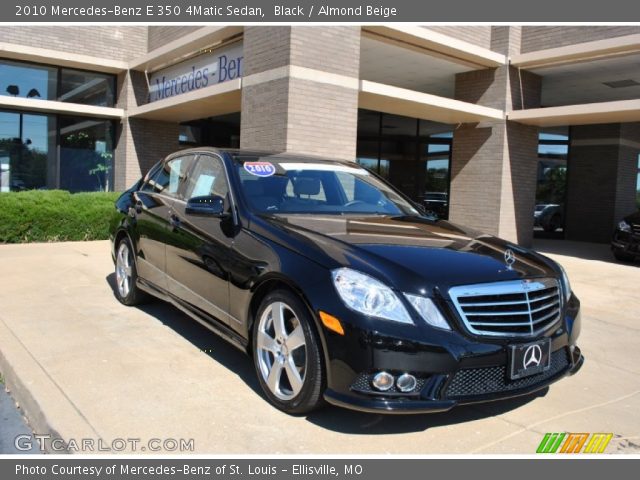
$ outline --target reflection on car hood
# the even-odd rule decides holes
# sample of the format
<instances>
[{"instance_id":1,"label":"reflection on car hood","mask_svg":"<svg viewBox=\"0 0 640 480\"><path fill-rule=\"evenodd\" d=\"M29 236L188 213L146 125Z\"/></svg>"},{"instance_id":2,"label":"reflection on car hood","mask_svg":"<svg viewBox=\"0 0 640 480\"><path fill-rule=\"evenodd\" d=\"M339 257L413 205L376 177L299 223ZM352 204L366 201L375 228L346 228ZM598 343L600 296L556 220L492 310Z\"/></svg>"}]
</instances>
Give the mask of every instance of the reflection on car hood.
<instances>
[{"instance_id":1,"label":"reflection on car hood","mask_svg":"<svg viewBox=\"0 0 640 480\"><path fill-rule=\"evenodd\" d=\"M422 217L291 215L279 215L267 218L267 222L301 239L308 248L298 249L301 254L321 251L339 265L379 272L382 277L389 276L389 271L395 271L394 277L403 276L420 277L442 286L451 285L480 283L556 274L542 256L492 236L462 228L445 221L432 221ZM507 265L504 251L510 247L515 253L516 259L510 269Z\"/></svg>"}]
</instances>

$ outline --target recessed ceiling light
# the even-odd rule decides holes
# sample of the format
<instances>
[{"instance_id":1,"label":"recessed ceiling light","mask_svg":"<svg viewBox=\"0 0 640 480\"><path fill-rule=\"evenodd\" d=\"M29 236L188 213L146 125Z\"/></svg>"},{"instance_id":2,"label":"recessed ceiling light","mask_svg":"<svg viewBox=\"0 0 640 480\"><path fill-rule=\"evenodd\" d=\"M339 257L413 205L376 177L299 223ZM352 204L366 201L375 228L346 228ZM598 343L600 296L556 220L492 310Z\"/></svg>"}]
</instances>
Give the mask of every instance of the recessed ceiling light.
<instances>
[{"instance_id":1,"label":"recessed ceiling light","mask_svg":"<svg viewBox=\"0 0 640 480\"><path fill-rule=\"evenodd\" d=\"M630 79L624 79L626 80L622 80L607 82L603 82L603 84L611 88L624 88L629 87L636 86L640 85L640 82Z\"/></svg>"}]
</instances>

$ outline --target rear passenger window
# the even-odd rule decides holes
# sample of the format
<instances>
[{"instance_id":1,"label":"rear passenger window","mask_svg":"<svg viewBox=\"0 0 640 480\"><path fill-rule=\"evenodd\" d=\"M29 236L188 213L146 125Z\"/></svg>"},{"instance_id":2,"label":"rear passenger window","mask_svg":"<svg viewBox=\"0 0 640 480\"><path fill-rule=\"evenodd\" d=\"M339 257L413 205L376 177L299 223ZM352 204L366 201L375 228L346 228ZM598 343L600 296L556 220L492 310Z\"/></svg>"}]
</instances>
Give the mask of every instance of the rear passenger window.
<instances>
[{"instance_id":1,"label":"rear passenger window","mask_svg":"<svg viewBox=\"0 0 640 480\"><path fill-rule=\"evenodd\" d=\"M142 191L167 194L173 196L177 196L181 185L184 181L186 177L186 172L193 156L181 157L173 159L167 162L154 173L147 181L143 187Z\"/></svg>"}]
</instances>

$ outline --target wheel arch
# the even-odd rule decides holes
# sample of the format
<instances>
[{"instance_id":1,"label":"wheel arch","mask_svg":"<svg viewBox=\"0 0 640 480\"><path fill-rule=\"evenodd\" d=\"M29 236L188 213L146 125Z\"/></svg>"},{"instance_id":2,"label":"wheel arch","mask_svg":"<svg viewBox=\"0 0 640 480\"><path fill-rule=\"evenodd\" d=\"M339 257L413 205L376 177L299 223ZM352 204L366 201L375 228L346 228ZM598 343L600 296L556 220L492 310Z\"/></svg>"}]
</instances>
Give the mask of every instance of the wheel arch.
<instances>
[{"instance_id":1,"label":"wheel arch","mask_svg":"<svg viewBox=\"0 0 640 480\"><path fill-rule=\"evenodd\" d=\"M253 327L259 307L265 297L270 293L276 290L283 289L288 291L297 296L305 306L313 322L312 326L314 327L320 341L320 347L322 354L323 366L328 384L330 380L329 358L327 345L323 329L311 303L300 286L289 278L283 275L273 274L263 279L252 288L252 294L247 313L248 354L252 356L253 334Z\"/></svg>"}]
</instances>

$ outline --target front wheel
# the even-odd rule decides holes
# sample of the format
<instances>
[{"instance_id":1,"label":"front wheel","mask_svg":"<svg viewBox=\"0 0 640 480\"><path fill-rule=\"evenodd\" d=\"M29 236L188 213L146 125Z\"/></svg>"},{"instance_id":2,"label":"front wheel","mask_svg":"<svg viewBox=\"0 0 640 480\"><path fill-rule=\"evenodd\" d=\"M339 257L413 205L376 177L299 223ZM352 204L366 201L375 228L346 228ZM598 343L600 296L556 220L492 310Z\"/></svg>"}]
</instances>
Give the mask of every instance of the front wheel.
<instances>
[{"instance_id":1,"label":"front wheel","mask_svg":"<svg viewBox=\"0 0 640 480\"><path fill-rule=\"evenodd\" d=\"M277 290L267 295L259 307L253 329L253 357L260 385L268 399L274 406L290 414L302 414L310 412L322 405L323 401L322 395L325 387L325 376L318 338L312 323L312 319L306 307L298 297L285 290Z\"/></svg>"},{"instance_id":2,"label":"front wheel","mask_svg":"<svg viewBox=\"0 0 640 480\"><path fill-rule=\"evenodd\" d=\"M613 252L615 258L620 261L625 262L632 262L635 258L634 256L630 254L618 249L614 249Z\"/></svg>"},{"instance_id":3,"label":"front wheel","mask_svg":"<svg viewBox=\"0 0 640 480\"><path fill-rule=\"evenodd\" d=\"M128 238L123 238L119 243L117 248L115 268L116 286L115 293L119 301L125 305L130 306L137 305L143 303L147 298L146 294L139 289L136 283L137 279L137 272L133 255L134 255L132 247Z\"/></svg>"},{"instance_id":4,"label":"front wheel","mask_svg":"<svg viewBox=\"0 0 640 480\"><path fill-rule=\"evenodd\" d=\"M544 228L545 231L549 233L555 232L557 229L561 227L561 218L560 216L556 214L557 215L553 215L549 222Z\"/></svg>"}]
</instances>

